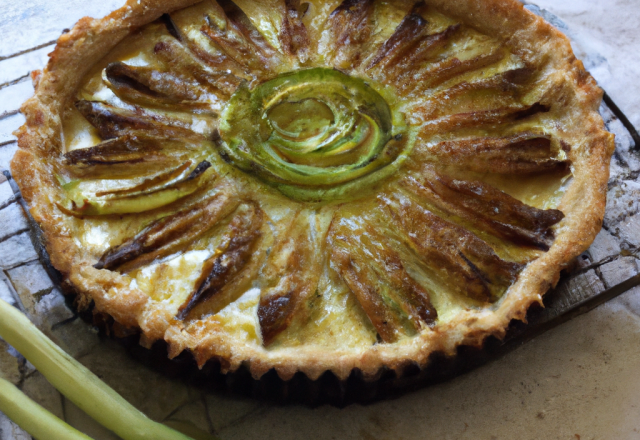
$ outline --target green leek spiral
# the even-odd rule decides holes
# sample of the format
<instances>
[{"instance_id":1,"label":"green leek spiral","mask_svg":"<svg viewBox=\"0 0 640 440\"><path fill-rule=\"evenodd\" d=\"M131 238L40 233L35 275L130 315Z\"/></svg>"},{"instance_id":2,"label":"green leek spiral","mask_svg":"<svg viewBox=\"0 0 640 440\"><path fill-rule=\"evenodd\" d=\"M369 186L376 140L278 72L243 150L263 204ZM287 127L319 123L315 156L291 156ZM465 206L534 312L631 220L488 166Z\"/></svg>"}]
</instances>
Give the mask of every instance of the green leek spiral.
<instances>
[{"instance_id":1,"label":"green leek spiral","mask_svg":"<svg viewBox=\"0 0 640 440\"><path fill-rule=\"evenodd\" d=\"M221 138L220 146L222 156L239 168L255 175L293 199L307 201L322 201L349 198L393 173L408 154L415 136L402 124L392 123L402 118L395 117L385 99L364 81L331 69L315 68L281 75L250 90L246 83L239 87L222 113L219 130Z\"/></svg>"}]
</instances>

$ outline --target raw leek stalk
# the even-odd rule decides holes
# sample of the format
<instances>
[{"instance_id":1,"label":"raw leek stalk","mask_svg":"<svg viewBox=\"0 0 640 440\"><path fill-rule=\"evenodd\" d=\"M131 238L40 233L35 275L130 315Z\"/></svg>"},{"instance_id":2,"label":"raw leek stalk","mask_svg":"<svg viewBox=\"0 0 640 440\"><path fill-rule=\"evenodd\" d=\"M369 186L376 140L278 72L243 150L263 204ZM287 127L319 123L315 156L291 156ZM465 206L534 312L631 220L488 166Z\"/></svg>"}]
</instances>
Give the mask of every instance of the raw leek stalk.
<instances>
[{"instance_id":1,"label":"raw leek stalk","mask_svg":"<svg viewBox=\"0 0 640 440\"><path fill-rule=\"evenodd\" d=\"M191 438L159 423L152 421L86 368L62 350L33 325L22 313L4 301L0 299L0 337L16 349L42 373L51 384L87 414L125 440L192 440ZM25 418L18 414L16 422L29 432L30 426L40 422ZM10 398L15 391L4 387L0 391L4 395L3 399ZM89 437L54 437L47 434L46 440L59 438L72 439ZM55 426L52 422L51 429Z\"/></svg>"},{"instance_id":2,"label":"raw leek stalk","mask_svg":"<svg viewBox=\"0 0 640 440\"><path fill-rule=\"evenodd\" d=\"M29 398L10 382L4 379L0 378L0 410L18 425L38 440L91 440L89 437L64 422Z\"/></svg>"}]
</instances>

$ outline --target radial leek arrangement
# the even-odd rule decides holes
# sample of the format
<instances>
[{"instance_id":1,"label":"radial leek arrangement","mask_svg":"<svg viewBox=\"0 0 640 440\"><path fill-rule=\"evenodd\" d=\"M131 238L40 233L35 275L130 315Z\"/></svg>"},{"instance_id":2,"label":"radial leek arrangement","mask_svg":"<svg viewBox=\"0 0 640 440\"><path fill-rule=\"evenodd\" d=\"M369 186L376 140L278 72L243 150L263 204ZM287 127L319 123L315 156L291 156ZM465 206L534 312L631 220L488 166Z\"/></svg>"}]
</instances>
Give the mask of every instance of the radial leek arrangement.
<instances>
[{"instance_id":1,"label":"radial leek arrangement","mask_svg":"<svg viewBox=\"0 0 640 440\"><path fill-rule=\"evenodd\" d=\"M188 350L200 365L218 360L224 373L246 366L256 378L273 369L285 380L301 372L314 379L330 369L343 380L356 369L373 378L383 367L400 371L414 363L425 367L434 352L454 353L458 345L479 344L489 335L501 336L511 319L520 318L554 284L561 269L585 248L600 228L606 186L607 158L613 144L597 114L599 89L572 54L569 43L554 29L525 10L518 0L302 0L210 0L167 3L129 1L126 8L93 23L96 33L81 25L64 36L32 102L14 167L36 219L43 226L53 263L83 299L128 328L140 330L145 344L166 340L171 357ZM50 131L35 124L47 112L52 113ZM62 100L47 95L59 89ZM51 102L69 103L53 109Z\"/></svg>"},{"instance_id":2,"label":"radial leek arrangement","mask_svg":"<svg viewBox=\"0 0 640 440\"><path fill-rule=\"evenodd\" d=\"M253 343L266 353L308 342L334 346L315 335L330 339L344 327L357 329L359 350L428 336L458 313L494 309L528 264L549 251L564 213L555 209L570 170L566 146L545 123L550 107L539 92L541 73L500 42L418 1L414 5L372 0L343 0L325 12L314 3L306 9L292 1L259 3L209 0L167 15L124 41L84 79L71 114L96 136L96 143L62 153L65 202L57 206L83 229L114 233L97 246L88 235L79 239L91 253L87 265L123 276L122 284L142 289L148 300L146 327L155 329L151 339L168 338L172 355L188 347L201 363L227 345L228 334L256 334ZM218 314L238 301L251 286L261 289L252 331ZM336 324L317 334L313 326L332 313ZM520 196L512 190L534 184L545 193ZM173 280L168 274L188 260L194 265ZM213 352L200 347L198 341L214 341ZM348 298L337 307L336 293L348 292ZM279 38L267 31L271 23L278 23ZM282 20L263 20L283 12ZM382 26L387 15L394 25Z\"/></svg>"}]
</instances>

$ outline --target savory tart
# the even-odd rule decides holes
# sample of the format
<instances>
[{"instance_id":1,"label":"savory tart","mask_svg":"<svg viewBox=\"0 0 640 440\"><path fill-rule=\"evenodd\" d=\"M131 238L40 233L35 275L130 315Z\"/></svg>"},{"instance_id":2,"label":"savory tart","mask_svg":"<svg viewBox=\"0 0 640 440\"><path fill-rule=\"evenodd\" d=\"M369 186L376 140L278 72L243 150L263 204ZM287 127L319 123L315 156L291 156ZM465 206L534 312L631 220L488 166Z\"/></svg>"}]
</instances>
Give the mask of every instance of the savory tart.
<instances>
[{"instance_id":1,"label":"savory tart","mask_svg":"<svg viewBox=\"0 0 640 440\"><path fill-rule=\"evenodd\" d=\"M200 365L214 358L229 372L245 364L256 378L273 368L286 380L299 371L313 379L328 370L345 379L354 368L373 378L383 366L400 372L408 364L424 366L435 351L451 354L462 344L480 345L488 335L501 337L512 319L524 319L528 308L557 283L560 271L589 246L601 226L613 139L597 112L602 92L572 53L568 39L514 0L204 0L131 1L102 20L84 19L60 38L47 67L35 75L36 93L22 108L28 122L19 130L19 150L12 163L13 174L44 234L52 262L84 304L94 302L96 311L109 315L122 327L140 332L143 345L165 339L173 357L188 349Z\"/></svg>"}]
</instances>

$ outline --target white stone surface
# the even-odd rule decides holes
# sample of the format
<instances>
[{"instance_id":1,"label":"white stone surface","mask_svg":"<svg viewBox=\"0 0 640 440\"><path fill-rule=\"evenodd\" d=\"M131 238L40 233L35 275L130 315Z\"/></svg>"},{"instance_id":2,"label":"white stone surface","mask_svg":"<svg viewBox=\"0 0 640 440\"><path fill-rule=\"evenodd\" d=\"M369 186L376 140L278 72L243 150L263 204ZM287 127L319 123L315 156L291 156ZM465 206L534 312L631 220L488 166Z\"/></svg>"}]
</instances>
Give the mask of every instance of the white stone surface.
<instances>
[{"instance_id":1,"label":"white stone surface","mask_svg":"<svg viewBox=\"0 0 640 440\"><path fill-rule=\"evenodd\" d=\"M32 440L32 437L19 427L10 420L2 413L0 411L0 440Z\"/></svg>"},{"instance_id":2,"label":"white stone surface","mask_svg":"<svg viewBox=\"0 0 640 440\"><path fill-rule=\"evenodd\" d=\"M16 305L16 301L12 293L11 292L7 283L8 281L3 280L1 276L0 279L0 299L12 305Z\"/></svg>"},{"instance_id":3,"label":"white stone surface","mask_svg":"<svg viewBox=\"0 0 640 440\"><path fill-rule=\"evenodd\" d=\"M617 241L607 230L603 229L597 236L588 252L591 258L591 263L597 263L609 257L618 255L621 250L620 246Z\"/></svg>"},{"instance_id":4,"label":"white stone surface","mask_svg":"<svg viewBox=\"0 0 640 440\"><path fill-rule=\"evenodd\" d=\"M17 112L24 101L25 101L33 95L34 91L32 83L28 77L16 84L8 87L0 88L0 117L2 117Z\"/></svg>"},{"instance_id":5,"label":"white stone surface","mask_svg":"<svg viewBox=\"0 0 640 440\"><path fill-rule=\"evenodd\" d=\"M635 314L640 319L640 286L638 286L621 295L612 302L629 311Z\"/></svg>"},{"instance_id":6,"label":"white stone surface","mask_svg":"<svg viewBox=\"0 0 640 440\"><path fill-rule=\"evenodd\" d=\"M638 213L627 218L624 222L619 225L617 229L618 235L624 242L624 243L636 248L640 247L640 216Z\"/></svg>"},{"instance_id":7,"label":"white stone surface","mask_svg":"<svg viewBox=\"0 0 640 440\"><path fill-rule=\"evenodd\" d=\"M14 194L10 186L9 182L5 181L0 184L0 209L6 206L14 200Z\"/></svg>"},{"instance_id":8,"label":"white stone surface","mask_svg":"<svg viewBox=\"0 0 640 440\"><path fill-rule=\"evenodd\" d=\"M104 16L117 7L124 5L125 0L103 0L99 1L77 0L69 0L62 2L53 2L38 0L4 1L2 11L2 16L0 20L0 33L3 37L3 43L0 47L0 58L44 44L58 38L64 28L70 28L81 18L85 16L100 17Z\"/></svg>"},{"instance_id":9,"label":"white stone surface","mask_svg":"<svg viewBox=\"0 0 640 440\"><path fill-rule=\"evenodd\" d=\"M25 117L21 114L14 114L0 119L0 144L16 140L16 137L12 133L25 123Z\"/></svg>"},{"instance_id":10,"label":"white stone surface","mask_svg":"<svg viewBox=\"0 0 640 440\"><path fill-rule=\"evenodd\" d=\"M52 290L54 286L51 280L41 264L38 261L14 268L7 271L9 277L18 294L22 297L32 296L33 295L38 296L43 295Z\"/></svg>"},{"instance_id":11,"label":"white stone surface","mask_svg":"<svg viewBox=\"0 0 640 440\"><path fill-rule=\"evenodd\" d=\"M74 317L74 313L69 308L66 304L65 299L61 292L57 289L53 289L51 292L45 295L39 300L35 306L35 312L40 316L47 316L47 322L54 326L62 322L70 319Z\"/></svg>"},{"instance_id":12,"label":"white stone surface","mask_svg":"<svg viewBox=\"0 0 640 440\"><path fill-rule=\"evenodd\" d=\"M53 285L46 272L38 261L36 261L13 268L6 271L8 280L13 286L22 305L35 324L41 326L44 320L44 315L37 315L37 306L40 296L44 295L53 289Z\"/></svg>"},{"instance_id":13,"label":"white stone surface","mask_svg":"<svg viewBox=\"0 0 640 440\"><path fill-rule=\"evenodd\" d=\"M608 288L615 286L631 278L639 273L638 266L638 260L634 257L621 257L619 259L603 265L599 269L606 286Z\"/></svg>"},{"instance_id":14,"label":"white stone surface","mask_svg":"<svg viewBox=\"0 0 640 440\"><path fill-rule=\"evenodd\" d=\"M605 214L604 227L613 232L616 226L627 219L631 215L640 209L640 182L631 180L622 182L620 186L611 188L607 196L607 204Z\"/></svg>"},{"instance_id":15,"label":"white stone surface","mask_svg":"<svg viewBox=\"0 0 640 440\"><path fill-rule=\"evenodd\" d=\"M39 70L43 68L48 61L48 54L53 50L54 46L53 44L17 57L13 57L0 61L0 86L13 82L29 75L32 70Z\"/></svg>"},{"instance_id":16,"label":"white stone surface","mask_svg":"<svg viewBox=\"0 0 640 440\"><path fill-rule=\"evenodd\" d=\"M13 142L5 145L0 145L0 172L3 170L10 170L10 162L12 158L17 150L17 142Z\"/></svg>"},{"instance_id":17,"label":"white stone surface","mask_svg":"<svg viewBox=\"0 0 640 440\"><path fill-rule=\"evenodd\" d=\"M584 62L594 76L627 115L636 127L640 127L640 85L637 80L640 76L640 59L637 52L640 45L640 33L637 26L640 21L640 8L637 0L536 0L532 2L550 11L560 17L570 27L572 36L582 49L593 54Z\"/></svg>"},{"instance_id":18,"label":"white stone surface","mask_svg":"<svg viewBox=\"0 0 640 440\"><path fill-rule=\"evenodd\" d=\"M5 207L0 210L0 225L2 225L0 229L0 241L19 233L28 230L29 226L24 212L19 204L14 202Z\"/></svg>"},{"instance_id":19,"label":"white stone surface","mask_svg":"<svg viewBox=\"0 0 640 440\"><path fill-rule=\"evenodd\" d=\"M1 242L0 243L0 268L8 268L37 259L37 254L33 246L28 233L24 233L19 235L11 237Z\"/></svg>"}]
</instances>

